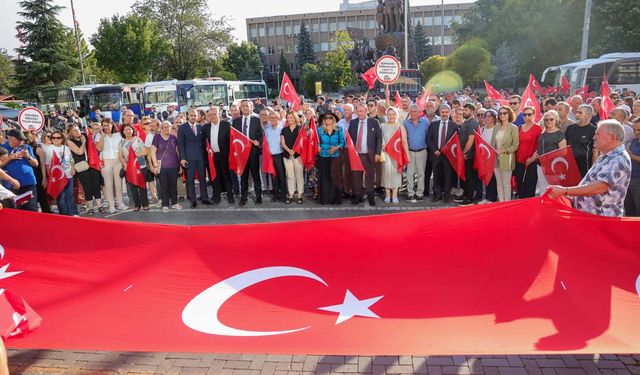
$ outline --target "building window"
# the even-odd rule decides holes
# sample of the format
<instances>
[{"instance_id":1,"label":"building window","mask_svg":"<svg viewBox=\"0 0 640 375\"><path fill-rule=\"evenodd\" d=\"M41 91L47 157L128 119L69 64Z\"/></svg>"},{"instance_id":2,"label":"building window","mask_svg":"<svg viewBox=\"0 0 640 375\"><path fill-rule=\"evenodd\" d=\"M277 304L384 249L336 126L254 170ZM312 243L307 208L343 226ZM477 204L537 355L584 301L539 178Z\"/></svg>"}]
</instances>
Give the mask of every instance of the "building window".
<instances>
[{"instance_id":1,"label":"building window","mask_svg":"<svg viewBox=\"0 0 640 375\"><path fill-rule=\"evenodd\" d=\"M463 23L462 22L463 17L459 15L457 15L453 17L453 21L459 24Z\"/></svg>"},{"instance_id":2,"label":"building window","mask_svg":"<svg viewBox=\"0 0 640 375\"><path fill-rule=\"evenodd\" d=\"M329 32L333 32L337 31L337 26L336 22L332 22L330 23L329 24Z\"/></svg>"},{"instance_id":3,"label":"building window","mask_svg":"<svg viewBox=\"0 0 640 375\"><path fill-rule=\"evenodd\" d=\"M263 46L259 47L259 48L261 52L261 53L266 55L267 53L267 48Z\"/></svg>"},{"instance_id":4,"label":"building window","mask_svg":"<svg viewBox=\"0 0 640 375\"><path fill-rule=\"evenodd\" d=\"M292 53L293 51L293 45L291 44L287 44L285 47L285 52L288 53Z\"/></svg>"},{"instance_id":5,"label":"building window","mask_svg":"<svg viewBox=\"0 0 640 375\"><path fill-rule=\"evenodd\" d=\"M257 36L257 29L255 27L251 27L250 30L250 37L252 38L256 38Z\"/></svg>"},{"instance_id":6,"label":"building window","mask_svg":"<svg viewBox=\"0 0 640 375\"><path fill-rule=\"evenodd\" d=\"M376 20L369 20L368 23L368 29L377 29L378 25Z\"/></svg>"},{"instance_id":7,"label":"building window","mask_svg":"<svg viewBox=\"0 0 640 375\"><path fill-rule=\"evenodd\" d=\"M267 35L270 36L274 36L275 34L275 28L272 26L267 26Z\"/></svg>"},{"instance_id":8,"label":"building window","mask_svg":"<svg viewBox=\"0 0 640 375\"><path fill-rule=\"evenodd\" d=\"M445 16L444 18L444 22L445 26L450 27L452 23L453 19L453 17L451 16Z\"/></svg>"},{"instance_id":9,"label":"building window","mask_svg":"<svg viewBox=\"0 0 640 375\"><path fill-rule=\"evenodd\" d=\"M286 25L285 26L285 34L287 35L291 35L292 33L292 26L288 24Z\"/></svg>"},{"instance_id":10,"label":"building window","mask_svg":"<svg viewBox=\"0 0 640 375\"><path fill-rule=\"evenodd\" d=\"M300 32L300 24L295 24L293 27L293 33L294 35L298 35Z\"/></svg>"},{"instance_id":11,"label":"building window","mask_svg":"<svg viewBox=\"0 0 640 375\"><path fill-rule=\"evenodd\" d=\"M325 52L329 50L329 44L326 42L322 42L321 45L321 51Z\"/></svg>"},{"instance_id":12,"label":"building window","mask_svg":"<svg viewBox=\"0 0 640 375\"><path fill-rule=\"evenodd\" d=\"M454 36L445 36L444 39L444 44L447 45L452 45L454 44L453 37Z\"/></svg>"},{"instance_id":13,"label":"building window","mask_svg":"<svg viewBox=\"0 0 640 375\"><path fill-rule=\"evenodd\" d=\"M258 29L258 33L259 37L264 37L266 35L265 32L265 28L263 27L261 27Z\"/></svg>"},{"instance_id":14,"label":"building window","mask_svg":"<svg viewBox=\"0 0 640 375\"><path fill-rule=\"evenodd\" d=\"M276 51L278 54L278 55L282 53L284 51L283 46L276 46Z\"/></svg>"},{"instance_id":15,"label":"building window","mask_svg":"<svg viewBox=\"0 0 640 375\"><path fill-rule=\"evenodd\" d=\"M431 38L433 46L434 45L441 45L442 36L434 36Z\"/></svg>"},{"instance_id":16,"label":"building window","mask_svg":"<svg viewBox=\"0 0 640 375\"><path fill-rule=\"evenodd\" d=\"M282 25L279 25L275 27L275 35L283 35L283 29Z\"/></svg>"},{"instance_id":17,"label":"building window","mask_svg":"<svg viewBox=\"0 0 640 375\"><path fill-rule=\"evenodd\" d=\"M270 55L274 54L274 48L273 46L269 46L268 49L268 54Z\"/></svg>"},{"instance_id":18,"label":"building window","mask_svg":"<svg viewBox=\"0 0 640 375\"><path fill-rule=\"evenodd\" d=\"M328 32L329 30L329 25L326 21L322 21L320 24L320 32Z\"/></svg>"},{"instance_id":19,"label":"building window","mask_svg":"<svg viewBox=\"0 0 640 375\"><path fill-rule=\"evenodd\" d=\"M320 50L320 44L314 44L314 52L319 52Z\"/></svg>"},{"instance_id":20,"label":"building window","mask_svg":"<svg viewBox=\"0 0 640 375\"><path fill-rule=\"evenodd\" d=\"M294 64L292 63L290 63L290 71L293 71L294 69Z\"/></svg>"},{"instance_id":21,"label":"building window","mask_svg":"<svg viewBox=\"0 0 640 375\"><path fill-rule=\"evenodd\" d=\"M339 21L338 24L338 29L342 31L347 30L347 25L346 21Z\"/></svg>"},{"instance_id":22,"label":"building window","mask_svg":"<svg viewBox=\"0 0 640 375\"><path fill-rule=\"evenodd\" d=\"M311 27L310 25L311 32L319 32L319 24L318 20L314 20L310 23Z\"/></svg>"},{"instance_id":23,"label":"building window","mask_svg":"<svg viewBox=\"0 0 640 375\"><path fill-rule=\"evenodd\" d=\"M442 25L442 19L440 15L433 17L433 25L440 26L438 25Z\"/></svg>"}]
</instances>

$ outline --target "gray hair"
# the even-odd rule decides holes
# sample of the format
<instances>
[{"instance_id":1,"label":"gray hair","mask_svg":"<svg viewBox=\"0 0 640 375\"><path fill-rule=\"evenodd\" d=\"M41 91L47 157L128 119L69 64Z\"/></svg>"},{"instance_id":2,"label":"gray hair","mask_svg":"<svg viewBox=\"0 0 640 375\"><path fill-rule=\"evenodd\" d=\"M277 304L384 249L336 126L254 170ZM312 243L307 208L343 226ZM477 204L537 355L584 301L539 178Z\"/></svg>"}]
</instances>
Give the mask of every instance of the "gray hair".
<instances>
[{"instance_id":1,"label":"gray hair","mask_svg":"<svg viewBox=\"0 0 640 375\"><path fill-rule=\"evenodd\" d=\"M593 116L594 112L593 107L590 105L583 104L578 107L578 110L583 110L587 112L588 114Z\"/></svg>"},{"instance_id":2,"label":"gray hair","mask_svg":"<svg viewBox=\"0 0 640 375\"><path fill-rule=\"evenodd\" d=\"M350 109L353 113L354 109L354 106L350 103L346 103L348 104L344 104L343 108L350 108Z\"/></svg>"},{"instance_id":3,"label":"gray hair","mask_svg":"<svg viewBox=\"0 0 640 375\"><path fill-rule=\"evenodd\" d=\"M619 121L611 119L603 120L598 123L598 127L602 127L609 135L613 135L616 140L620 142L624 141L625 134L624 129L622 125Z\"/></svg>"},{"instance_id":4,"label":"gray hair","mask_svg":"<svg viewBox=\"0 0 640 375\"><path fill-rule=\"evenodd\" d=\"M398 116L399 114L398 110L395 107L391 106L386 109L386 113L393 112Z\"/></svg>"},{"instance_id":5,"label":"gray hair","mask_svg":"<svg viewBox=\"0 0 640 375\"><path fill-rule=\"evenodd\" d=\"M411 104L409 107L409 111L416 110L421 111L421 109L419 105L415 104Z\"/></svg>"},{"instance_id":6,"label":"gray hair","mask_svg":"<svg viewBox=\"0 0 640 375\"><path fill-rule=\"evenodd\" d=\"M162 126L167 125L171 128L173 127L173 124L171 122L164 120L166 121L162 121L161 125L160 123L160 128L162 128Z\"/></svg>"},{"instance_id":7,"label":"gray hair","mask_svg":"<svg viewBox=\"0 0 640 375\"><path fill-rule=\"evenodd\" d=\"M447 104L441 104L439 107L440 110L444 109L448 109L447 110L451 111L451 107Z\"/></svg>"}]
</instances>

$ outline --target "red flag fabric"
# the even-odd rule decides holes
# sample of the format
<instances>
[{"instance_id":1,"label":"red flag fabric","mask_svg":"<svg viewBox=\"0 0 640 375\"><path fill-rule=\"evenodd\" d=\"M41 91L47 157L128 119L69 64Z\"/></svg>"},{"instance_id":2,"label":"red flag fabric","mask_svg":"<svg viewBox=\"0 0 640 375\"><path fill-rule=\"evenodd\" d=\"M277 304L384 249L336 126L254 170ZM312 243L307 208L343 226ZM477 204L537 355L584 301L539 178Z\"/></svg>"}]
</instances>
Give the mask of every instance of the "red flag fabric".
<instances>
[{"instance_id":1,"label":"red flag fabric","mask_svg":"<svg viewBox=\"0 0 640 375\"><path fill-rule=\"evenodd\" d=\"M495 101L504 100L504 98L502 94L485 80L484 82L487 94L488 97Z\"/></svg>"},{"instance_id":2,"label":"red flag fabric","mask_svg":"<svg viewBox=\"0 0 640 375\"><path fill-rule=\"evenodd\" d=\"M314 118L312 117L309 124L309 133L307 136L307 146L305 150L305 156L302 161L304 165L307 170L311 169L315 164L316 157L319 152L319 141L316 123Z\"/></svg>"},{"instance_id":3,"label":"red flag fabric","mask_svg":"<svg viewBox=\"0 0 640 375\"><path fill-rule=\"evenodd\" d=\"M347 149L349 158L350 166L352 171L361 171L364 173L366 173L359 156L356 151L354 144L351 138L349 132L346 133Z\"/></svg>"},{"instance_id":4,"label":"red flag fabric","mask_svg":"<svg viewBox=\"0 0 640 375\"><path fill-rule=\"evenodd\" d=\"M262 172L275 176L276 174L273 158L270 151L266 136L263 137L262 158Z\"/></svg>"},{"instance_id":5,"label":"red flag fabric","mask_svg":"<svg viewBox=\"0 0 640 375\"><path fill-rule=\"evenodd\" d=\"M285 71L282 78L282 82L280 92L280 97L287 101L290 105L290 109L293 111L297 110L301 105L301 101L293 84Z\"/></svg>"},{"instance_id":6,"label":"red flag fabric","mask_svg":"<svg viewBox=\"0 0 640 375\"><path fill-rule=\"evenodd\" d=\"M94 141L91 132L87 126L86 130L86 134L87 138L86 147L88 163L90 167L100 172L101 170L101 163L99 155Z\"/></svg>"},{"instance_id":7,"label":"red flag fabric","mask_svg":"<svg viewBox=\"0 0 640 375\"><path fill-rule=\"evenodd\" d=\"M308 141L308 137L306 132L304 126L300 126L298 134L293 150L294 152L299 154L301 159L300 159L303 165L305 164L305 159L307 156Z\"/></svg>"},{"instance_id":8,"label":"red flag fabric","mask_svg":"<svg viewBox=\"0 0 640 375\"><path fill-rule=\"evenodd\" d=\"M146 140L146 134L144 130L142 128L139 122L138 124L134 124L134 128L136 129L137 135L144 143Z\"/></svg>"},{"instance_id":9,"label":"red flag fabric","mask_svg":"<svg viewBox=\"0 0 640 375\"><path fill-rule=\"evenodd\" d=\"M478 132L475 132L475 140L474 145L475 149L474 158L474 165L479 177L485 185L488 185L493 175L496 161L496 151L490 144L486 142Z\"/></svg>"},{"instance_id":10,"label":"red flag fabric","mask_svg":"<svg viewBox=\"0 0 640 375\"><path fill-rule=\"evenodd\" d=\"M571 86L569 82L565 76L563 75L561 79L560 89L562 90L563 94L565 94L570 91Z\"/></svg>"},{"instance_id":11,"label":"red flag fabric","mask_svg":"<svg viewBox=\"0 0 640 375\"><path fill-rule=\"evenodd\" d=\"M129 149L129 156L127 161L126 174L126 180L130 183L141 188L142 189L146 189L146 182L144 174L142 172L138 158L135 153L135 152L130 144Z\"/></svg>"},{"instance_id":12,"label":"red flag fabric","mask_svg":"<svg viewBox=\"0 0 640 375\"><path fill-rule=\"evenodd\" d=\"M582 178L570 145L539 156L540 165L549 184L553 185L570 186L575 186L579 184Z\"/></svg>"},{"instance_id":13,"label":"red flag fabric","mask_svg":"<svg viewBox=\"0 0 640 375\"><path fill-rule=\"evenodd\" d=\"M541 86L532 73L531 75L530 73L529 82L529 87L530 85L533 90L533 91L540 92L543 90Z\"/></svg>"},{"instance_id":14,"label":"red flag fabric","mask_svg":"<svg viewBox=\"0 0 640 375\"><path fill-rule=\"evenodd\" d=\"M251 139L232 127L230 134L230 142L229 165L230 170L231 170L239 176L242 175L248 161L250 155L252 144Z\"/></svg>"},{"instance_id":15,"label":"red flag fabric","mask_svg":"<svg viewBox=\"0 0 640 375\"><path fill-rule=\"evenodd\" d=\"M417 103L416 104L420 107L421 111L421 114L423 114L426 108L426 104L428 100L428 99L432 92L431 85L428 85L423 94L417 99Z\"/></svg>"},{"instance_id":16,"label":"red flag fabric","mask_svg":"<svg viewBox=\"0 0 640 375\"><path fill-rule=\"evenodd\" d=\"M387 143L385 144L384 149L388 156L392 158L397 164L397 168L398 172L402 172L405 166L408 165L408 155L406 155L402 142L402 132L400 127L399 126Z\"/></svg>"},{"instance_id":17,"label":"red flag fabric","mask_svg":"<svg viewBox=\"0 0 640 375\"><path fill-rule=\"evenodd\" d=\"M583 97L589 93L589 85L586 85L577 90L575 94Z\"/></svg>"},{"instance_id":18,"label":"red flag fabric","mask_svg":"<svg viewBox=\"0 0 640 375\"><path fill-rule=\"evenodd\" d=\"M42 319L26 302L23 298L4 289L0 289L0 337L4 340L27 333L39 327L41 323ZM15 275L17 273L9 272L9 274Z\"/></svg>"},{"instance_id":19,"label":"red flag fabric","mask_svg":"<svg viewBox=\"0 0 640 375\"><path fill-rule=\"evenodd\" d=\"M606 78L606 76L601 86L601 100L600 119L603 120L607 119L610 112L614 107L613 103L610 97L611 92L610 87Z\"/></svg>"},{"instance_id":20,"label":"red flag fabric","mask_svg":"<svg viewBox=\"0 0 640 375\"><path fill-rule=\"evenodd\" d=\"M216 177L216 171L214 161L214 153L210 145L210 143L208 139L206 141L207 147L206 152L207 150L207 157L211 176L210 177L211 181L213 181Z\"/></svg>"},{"instance_id":21,"label":"red flag fabric","mask_svg":"<svg viewBox=\"0 0 640 375\"><path fill-rule=\"evenodd\" d=\"M537 123L542 118L542 114L541 110L540 105L534 92L531 86L532 85L528 85L525 90L522 96L522 102L520 107L520 111L523 111L525 107L530 106L534 107L536 110L536 114L534 120Z\"/></svg>"},{"instance_id":22,"label":"red flag fabric","mask_svg":"<svg viewBox=\"0 0 640 375\"><path fill-rule=\"evenodd\" d=\"M375 72L375 67L372 67L362 74L361 73L361 78L367 83L368 87L369 90L373 89L376 81L377 79Z\"/></svg>"},{"instance_id":23,"label":"red flag fabric","mask_svg":"<svg viewBox=\"0 0 640 375\"><path fill-rule=\"evenodd\" d=\"M605 218L577 211L557 200L539 197L508 202L460 208L323 220L299 224L276 223L206 226L186 226L86 219L14 210L0 210L3 231L12 234L1 238L9 271L24 271L2 280L6 289L18 291L44 320L40 328L24 336L7 341L8 348L180 352L363 354L440 355L463 354L638 353L640 317L638 234L640 227L638 218ZM47 240L33 234L33 228L48 228ZM68 245L68 228L74 228L74 246ZM452 234L452 228L465 228L465 236ZM492 223L500 223L500 230L487 230ZM96 233L117 233L96 240ZM510 245L499 245L507 232ZM384 237L375 228L388 228Z\"/></svg>"},{"instance_id":24,"label":"red flag fabric","mask_svg":"<svg viewBox=\"0 0 640 375\"><path fill-rule=\"evenodd\" d=\"M395 102L395 107L399 109L401 108L401 97L398 91L396 89Z\"/></svg>"},{"instance_id":25,"label":"red flag fabric","mask_svg":"<svg viewBox=\"0 0 640 375\"><path fill-rule=\"evenodd\" d=\"M441 151L447 158L456 172L459 178L466 181L465 174L465 162L463 153L463 149L461 145L458 132L456 133L445 145Z\"/></svg>"},{"instance_id":26,"label":"red flag fabric","mask_svg":"<svg viewBox=\"0 0 640 375\"><path fill-rule=\"evenodd\" d=\"M49 177L47 183L46 191L49 196L54 199L57 199L59 195L64 189L68 183L68 179L63 169L60 161L58 157L56 151L52 152L52 157L49 170Z\"/></svg>"}]
</instances>

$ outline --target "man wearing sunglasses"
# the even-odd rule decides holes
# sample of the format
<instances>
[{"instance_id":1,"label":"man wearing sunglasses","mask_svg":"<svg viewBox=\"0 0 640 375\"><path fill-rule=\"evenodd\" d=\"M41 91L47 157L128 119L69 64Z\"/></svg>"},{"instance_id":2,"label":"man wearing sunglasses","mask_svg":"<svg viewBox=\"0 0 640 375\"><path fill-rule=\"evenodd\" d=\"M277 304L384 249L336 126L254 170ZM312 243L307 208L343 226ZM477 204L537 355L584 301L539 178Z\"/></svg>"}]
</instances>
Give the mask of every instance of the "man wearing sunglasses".
<instances>
[{"instance_id":1,"label":"man wearing sunglasses","mask_svg":"<svg viewBox=\"0 0 640 375\"><path fill-rule=\"evenodd\" d=\"M522 103L522 97L519 95L512 95L510 98L509 102L509 106L513 111L515 116L514 125L518 126L519 127L525 123L524 118L524 117L520 111L521 101Z\"/></svg>"}]
</instances>

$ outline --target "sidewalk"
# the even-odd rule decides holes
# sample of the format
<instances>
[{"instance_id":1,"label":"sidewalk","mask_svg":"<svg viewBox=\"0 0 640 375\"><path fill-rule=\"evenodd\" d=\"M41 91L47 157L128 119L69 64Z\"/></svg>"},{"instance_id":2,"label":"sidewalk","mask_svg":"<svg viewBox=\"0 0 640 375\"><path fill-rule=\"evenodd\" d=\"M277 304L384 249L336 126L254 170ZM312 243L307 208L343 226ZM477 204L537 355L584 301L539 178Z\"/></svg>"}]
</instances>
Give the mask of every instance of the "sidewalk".
<instances>
[{"instance_id":1,"label":"sidewalk","mask_svg":"<svg viewBox=\"0 0 640 375\"><path fill-rule=\"evenodd\" d=\"M507 375L575 375L586 374L621 375L640 375L640 354L628 355L541 355L501 356L348 356L226 354L160 353L29 350L8 350L11 374L84 374L88 375L137 374L158 374L203 375L207 374L248 375L353 374L357 373L377 375L394 374L419 374L446 375L450 374Z\"/></svg>"}]
</instances>

